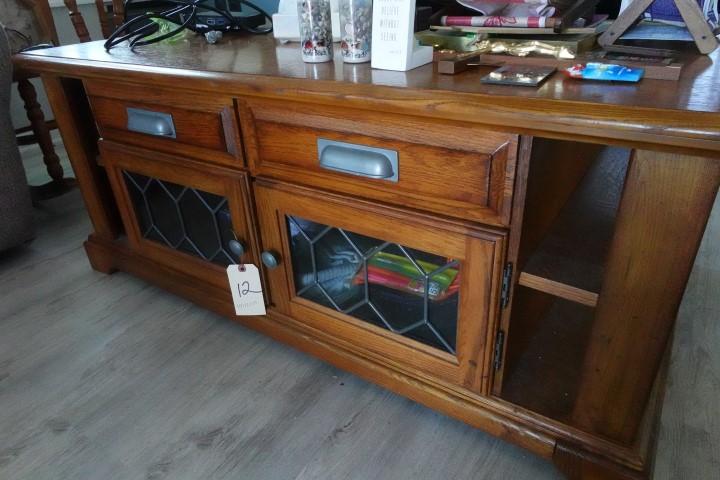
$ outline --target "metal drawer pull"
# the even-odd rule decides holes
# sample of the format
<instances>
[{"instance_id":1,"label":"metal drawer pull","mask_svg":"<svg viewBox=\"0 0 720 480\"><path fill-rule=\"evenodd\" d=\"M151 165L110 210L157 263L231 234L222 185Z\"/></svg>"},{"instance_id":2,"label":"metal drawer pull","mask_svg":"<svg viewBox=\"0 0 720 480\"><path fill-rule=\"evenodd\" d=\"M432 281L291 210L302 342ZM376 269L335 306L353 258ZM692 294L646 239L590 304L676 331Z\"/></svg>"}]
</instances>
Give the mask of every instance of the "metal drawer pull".
<instances>
[{"instance_id":1,"label":"metal drawer pull","mask_svg":"<svg viewBox=\"0 0 720 480\"><path fill-rule=\"evenodd\" d=\"M354 175L377 179L381 179L398 183L398 155L396 151L318 138L317 143L320 167L326 169Z\"/></svg>"},{"instance_id":2,"label":"metal drawer pull","mask_svg":"<svg viewBox=\"0 0 720 480\"><path fill-rule=\"evenodd\" d=\"M127 130L157 136L176 138L176 132L171 114L127 107Z\"/></svg>"},{"instance_id":3,"label":"metal drawer pull","mask_svg":"<svg viewBox=\"0 0 720 480\"><path fill-rule=\"evenodd\" d=\"M241 260L245 252L245 247L242 242L234 239L228 242L228 247L231 252L236 258L236 260Z\"/></svg>"}]
</instances>

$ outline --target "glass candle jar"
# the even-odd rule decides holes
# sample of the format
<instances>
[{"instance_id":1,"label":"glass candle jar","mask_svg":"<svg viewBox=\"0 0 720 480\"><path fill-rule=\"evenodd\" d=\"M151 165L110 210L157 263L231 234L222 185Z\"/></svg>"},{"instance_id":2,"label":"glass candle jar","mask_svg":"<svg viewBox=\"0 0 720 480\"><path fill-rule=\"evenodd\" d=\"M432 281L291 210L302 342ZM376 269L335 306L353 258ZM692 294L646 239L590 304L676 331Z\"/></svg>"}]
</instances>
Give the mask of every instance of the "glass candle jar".
<instances>
[{"instance_id":1,"label":"glass candle jar","mask_svg":"<svg viewBox=\"0 0 720 480\"><path fill-rule=\"evenodd\" d=\"M371 61L371 38L372 16L372 0L339 0L339 10L341 45L341 54L344 62L353 63L361 63Z\"/></svg>"},{"instance_id":2,"label":"glass candle jar","mask_svg":"<svg viewBox=\"0 0 720 480\"><path fill-rule=\"evenodd\" d=\"M331 19L331 11L330 0L298 0L297 5L302 57L305 62L315 63L331 61L333 57L333 43Z\"/></svg>"}]
</instances>

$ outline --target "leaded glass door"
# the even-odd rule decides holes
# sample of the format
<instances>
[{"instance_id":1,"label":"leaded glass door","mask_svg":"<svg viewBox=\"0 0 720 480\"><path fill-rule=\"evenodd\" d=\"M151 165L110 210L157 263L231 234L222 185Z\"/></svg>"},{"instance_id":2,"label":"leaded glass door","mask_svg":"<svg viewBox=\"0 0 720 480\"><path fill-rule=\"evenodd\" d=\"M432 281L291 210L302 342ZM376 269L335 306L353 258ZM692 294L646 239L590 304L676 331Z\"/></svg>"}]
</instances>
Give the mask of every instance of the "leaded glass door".
<instances>
[{"instance_id":1,"label":"leaded glass door","mask_svg":"<svg viewBox=\"0 0 720 480\"><path fill-rule=\"evenodd\" d=\"M429 253L392 242L359 234L339 227L321 224L297 216L286 215L289 249L292 264L295 295L321 305L454 355L456 351L460 277L460 260Z\"/></svg>"},{"instance_id":2,"label":"leaded glass door","mask_svg":"<svg viewBox=\"0 0 720 480\"><path fill-rule=\"evenodd\" d=\"M168 155L146 152L140 149L103 141L101 145L102 156L117 200L130 245L153 260L194 275L227 290L226 266L240 262L258 262L251 226L246 176L242 173L220 167L200 164L196 162Z\"/></svg>"},{"instance_id":3,"label":"leaded glass door","mask_svg":"<svg viewBox=\"0 0 720 480\"><path fill-rule=\"evenodd\" d=\"M264 253L273 257L267 275L277 309L312 328L321 330L337 341L370 355L378 355L482 393L486 393L490 348L488 326L495 320L498 307L496 297L503 252L504 235L376 205L279 185L263 185L255 187Z\"/></svg>"}]
</instances>

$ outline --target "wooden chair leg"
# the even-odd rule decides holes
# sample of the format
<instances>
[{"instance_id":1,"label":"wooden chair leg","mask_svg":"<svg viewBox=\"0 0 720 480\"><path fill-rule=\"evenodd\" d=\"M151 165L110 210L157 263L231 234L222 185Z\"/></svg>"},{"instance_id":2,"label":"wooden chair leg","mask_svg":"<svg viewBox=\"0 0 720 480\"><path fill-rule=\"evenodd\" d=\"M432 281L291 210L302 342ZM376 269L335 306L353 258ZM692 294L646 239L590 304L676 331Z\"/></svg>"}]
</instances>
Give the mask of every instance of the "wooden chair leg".
<instances>
[{"instance_id":1,"label":"wooden chair leg","mask_svg":"<svg viewBox=\"0 0 720 480\"><path fill-rule=\"evenodd\" d=\"M48 184L32 188L34 200L41 200L54 197L66 192L73 188L76 184L74 179L64 179L64 172L58 156L55 151L49 129L40 105L37 99L37 93L33 85L28 78L23 78L18 81L18 91L23 101L32 130L42 152L45 165L51 180Z\"/></svg>"},{"instance_id":2,"label":"wooden chair leg","mask_svg":"<svg viewBox=\"0 0 720 480\"><path fill-rule=\"evenodd\" d=\"M105 0L95 0L96 8L98 15L100 21L103 38L107 38L114 32L115 28L114 19L113 14L109 13L106 8Z\"/></svg>"},{"instance_id":3,"label":"wooden chair leg","mask_svg":"<svg viewBox=\"0 0 720 480\"><path fill-rule=\"evenodd\" d=\"M79 10L76 0L64 0L64 3L68 10L69 16L80 42L82 43L91 41L91 38L82 14Z\"/></svg>"},{"instance_id":4,"label":"wooden chair leg","mask_svg":"<svg viewBox=\"0 0 720 480\"><path fill-rule=\"evenodd\" d=\"M37 94L35 89L29 79L23 78L18 81L18 89L20 96L24 102L24 106L34 134L43 154L44 162L47 168L48 173L53 180L58 181L63 179L64 173L59 158L55 152L49 130L46 125L45 118L40 105L37 100Z\"/></svg>"}]
</instances>

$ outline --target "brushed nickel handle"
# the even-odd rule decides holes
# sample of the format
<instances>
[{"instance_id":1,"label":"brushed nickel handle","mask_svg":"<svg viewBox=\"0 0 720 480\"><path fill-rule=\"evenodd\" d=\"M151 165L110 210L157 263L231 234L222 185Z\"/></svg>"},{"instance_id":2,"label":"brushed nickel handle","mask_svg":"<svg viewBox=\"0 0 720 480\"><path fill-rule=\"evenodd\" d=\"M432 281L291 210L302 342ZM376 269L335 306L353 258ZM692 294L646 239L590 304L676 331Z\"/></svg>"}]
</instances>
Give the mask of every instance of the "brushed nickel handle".
<instances>
[{"instance_id":1,"label":"brushed nickel handle","mask_svg":"<svg viewBox=\"0 0 720 480\"><path fill-rule=\"evenodd\" d=\"M398 155L396 151L361 145L318 138L317 143L319 162L321 168L354 175L394 182L398 182Z\"/></svg>"},{"instance_id":2,"label":"brushed nickel handle","mask_svg":"<svg viewBox=\"0 0 720 480\"><path fill-rule=\"evenodd\" d=\"M127 107L127 130L155 136L159 136L171 138L176 138L176 132L171 114L135 108Z\"/></svg>"}]
</instances>

